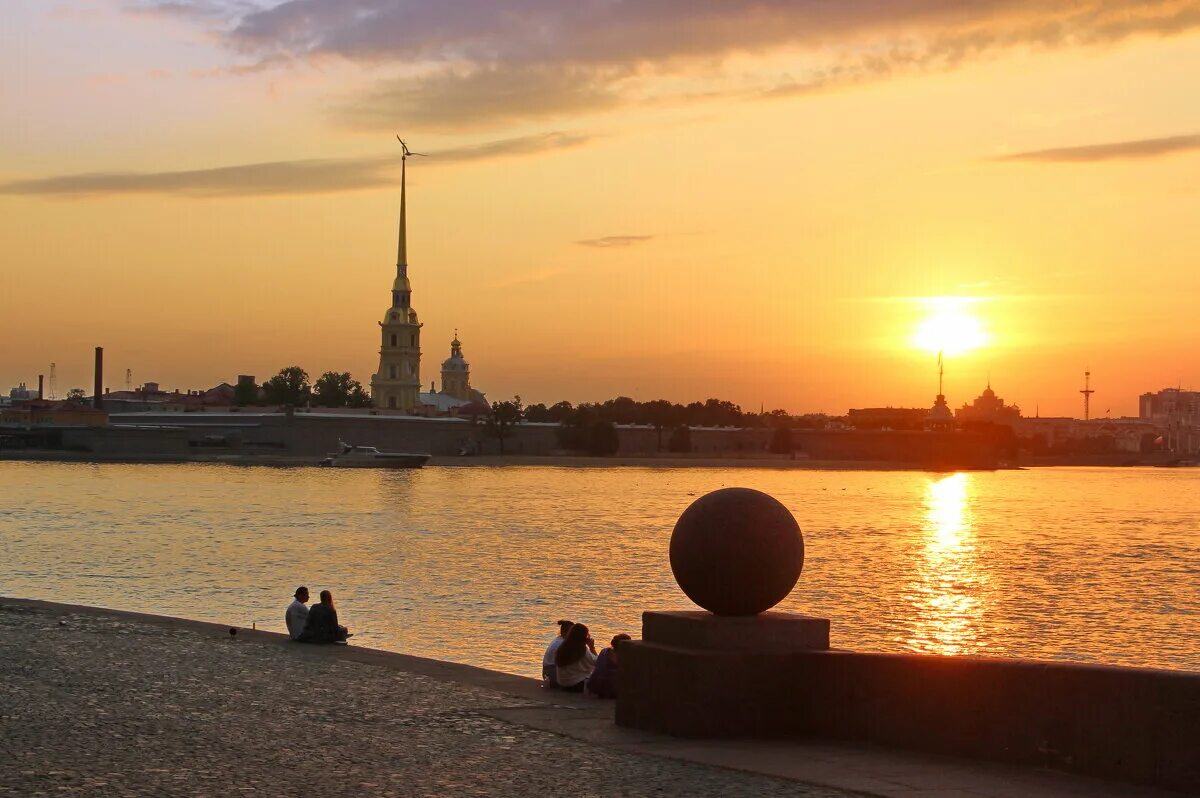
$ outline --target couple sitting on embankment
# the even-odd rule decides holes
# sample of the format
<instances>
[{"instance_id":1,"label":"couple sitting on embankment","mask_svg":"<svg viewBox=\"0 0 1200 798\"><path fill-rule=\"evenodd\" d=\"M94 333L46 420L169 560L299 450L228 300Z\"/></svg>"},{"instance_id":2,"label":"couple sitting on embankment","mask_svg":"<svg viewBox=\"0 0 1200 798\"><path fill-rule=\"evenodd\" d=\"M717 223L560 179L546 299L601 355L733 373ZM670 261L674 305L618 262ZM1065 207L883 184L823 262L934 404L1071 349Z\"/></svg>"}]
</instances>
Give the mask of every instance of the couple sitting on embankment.
<instances>
[{"instance_id":1,"label":"couple sitting on embankment","mask_svg":"<svg viewBox=\"0 0 1200 798\"><path fill-rule=\"evenodd\" d=\"M309 607L305 605L310 598L307 587L301 586L296 589L294 601L288 607L285 617L289 636L293 641L312 643L344 643L350 635L346 627L339 625L336 611L331 592L323 589L320 594L320 602Z\"/></svg>"},{"instance_id":2,"label":"couple sitting on embankment","mask_svg":"<svg viewBox=\"0 0 1200 798\"><path fill-rule=\"evenodd\" d=\"M559 633L549 644L544 654L542 674L544 686L574 692L584 692L595 697L616 698L617 645L619 641L632 639L628 634L618 634L612 639L610 648L605 649L597 655L594 642L586 625L566 620L558 621Z\"/></svg>"}]
</instances>

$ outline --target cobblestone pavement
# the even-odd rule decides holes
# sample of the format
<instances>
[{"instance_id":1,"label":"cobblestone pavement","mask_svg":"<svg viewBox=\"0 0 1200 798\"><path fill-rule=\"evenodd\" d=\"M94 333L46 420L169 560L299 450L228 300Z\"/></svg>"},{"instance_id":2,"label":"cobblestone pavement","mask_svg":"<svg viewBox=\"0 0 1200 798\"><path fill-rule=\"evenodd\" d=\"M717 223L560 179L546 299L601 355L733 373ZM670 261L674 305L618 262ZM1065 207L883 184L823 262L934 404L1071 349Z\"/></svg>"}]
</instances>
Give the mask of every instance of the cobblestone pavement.
<instances>
[{"instance_id":1,"label":"cobblestone pavement","mask_svg":"<svg viewBox=\"0 0 1200 798\"><path fill-rule=\"evenodd\" d=\"M488 709L537 705L509 695L387 668L307 654L285 645L215 639L211 634L117 618L0 605L0 795L181 796L561 796L843 796L847 793L777 779L614 750L500 720L485 714Z\"/></svg>"}]
</instances>

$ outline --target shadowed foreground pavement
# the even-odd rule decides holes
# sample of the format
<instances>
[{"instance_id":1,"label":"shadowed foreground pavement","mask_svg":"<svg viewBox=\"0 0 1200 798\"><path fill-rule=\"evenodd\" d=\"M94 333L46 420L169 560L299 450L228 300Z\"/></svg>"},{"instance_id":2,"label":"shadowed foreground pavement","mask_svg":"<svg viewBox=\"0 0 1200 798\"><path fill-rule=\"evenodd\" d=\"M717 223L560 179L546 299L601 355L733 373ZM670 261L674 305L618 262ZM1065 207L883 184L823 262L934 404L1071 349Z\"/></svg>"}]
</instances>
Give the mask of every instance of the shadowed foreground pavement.
<instances>
[{"instance_id":1,"label":"shadowed foreground pavement","mask_svg":"<svg viewBox=\"0 0 1200 798\"><path fill-rule=\"evenodd\" d=\"M862 795L909 798L1162 798L1170 793L1041 770L822 741L683 740L614 726L612 703L542 689L531 679L433 660L348 646L302 646L273 633L243 630L231 641L227 627L179 619L0 597L0 796L309 796L316 798L347 796L812 796L826 798Z\"/></svg>"},{"instance_id":2,"label":"shadowed foreground pavement","mask_svg":"<svg viewBox=\"0 0 1200 798\"><path fill-rule=\"evenodd\" d=\"M352 660L329 649L282 644L243 633L236 643L201 628L176 627L94 612L56 611L0 601L0 793L27 796L80 794L102 796L294 795L330 796L535 795L843 796L847 793L775 778L623 751L541 730L496 716L546 708L548 702ZM611 705L590 707L580 698L579 712L611 711Z\"/></svg>"}]
</instances>

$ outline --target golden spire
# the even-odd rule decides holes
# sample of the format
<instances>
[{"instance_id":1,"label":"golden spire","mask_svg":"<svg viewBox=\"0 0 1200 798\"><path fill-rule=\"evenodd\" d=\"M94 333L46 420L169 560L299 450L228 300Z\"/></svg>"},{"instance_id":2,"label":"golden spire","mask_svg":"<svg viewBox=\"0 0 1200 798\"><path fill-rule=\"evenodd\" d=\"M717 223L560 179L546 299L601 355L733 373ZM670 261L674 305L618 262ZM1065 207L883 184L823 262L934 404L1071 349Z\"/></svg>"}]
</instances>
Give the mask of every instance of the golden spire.
<instances>
[{"instance_id":1,"label":"golden spire","mask_svg":"<svg viewBox=\"0 0 1200 798\"><path fill-rule=\"evenodd\" d=\"M402 145L402 168L401 201L398 238L398 251L397 262L398 276L405 277L407 273L406 222L406 159L412 155L422 156L425 154L412 152L404 141L397 134L396 138Z\"/></svg>"}]
</instances>

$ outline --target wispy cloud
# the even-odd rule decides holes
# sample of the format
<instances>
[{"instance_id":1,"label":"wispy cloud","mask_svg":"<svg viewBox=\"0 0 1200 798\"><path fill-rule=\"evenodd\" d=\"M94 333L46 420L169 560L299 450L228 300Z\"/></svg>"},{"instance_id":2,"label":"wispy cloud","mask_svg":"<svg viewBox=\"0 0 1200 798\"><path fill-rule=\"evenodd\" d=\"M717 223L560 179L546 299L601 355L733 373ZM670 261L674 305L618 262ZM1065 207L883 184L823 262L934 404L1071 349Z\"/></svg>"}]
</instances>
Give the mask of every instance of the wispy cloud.
<instances>
[{"instance_id":1,"label":"wispy cloud","mask_svg":"<svg viewBox=\"0 0 1200 798\"><path fill-rule=\"evenodd\" d=\"M401 124L407 129L454 131L486 129L509 123L577 112L592 112L616 106L620 101L614 73L530 66L505 69L494 68L441 72L422 77L387 81L370 90L354 95L335 112L340 120L358 128L390 130Z\"/></svg>"},{"instance_id":2,"label":"wispy cloud","mask_svg":"<svg viewBox=\"0 0 1200 798\"><path fill-rule=\"evenodd\" d=\"M604 249L628 247L650 241L655 237L651 235L613 235L596 238L576 241L578 245L594 248Z\"/></svg>"},{"instance_id":3,"label":"wispy cloud","mask_svg":"<svg viewBox=\"0 0 1200 798\"><path fill-rule=\"evenodd\" d=\"M1001 156L991 159L998 161L1084 162L1152 158L1200 149L1200 134L1176 136L1036 150Z\"/></svg>"},{"instance_id":4,"label":"wispy cloud","mask_svg":"<svg viewBox=\"0 0 1200 798\"><path fill-rule=\"evenodd\" d=\"M166 194L200 198L325 193L365 189L395 184L399 161L395 154L353 158L298 160L244 164L193 170L153 172L91 172L11 181L0 185L0 194L78 197L126 194ZM423 168L514 156L521 156L579 146L591 139L588 135L580 133L552 132L433 151Z\"/></svg>"},{"instance_id":5,"label":"wispy cloud","mask_svg":"<svg viewBox=\"0 0 1200 798\"><path fill-rule=\"evenodd\" d=\"M793 49L803 51L810 65L782 84L752 94L762 97L795 96L919 70L949 69L1010 47L1045 48L1104 45L1134 36L1169 36L1200 27L1200 4L1193 0L938 0L837 0L728 0L698 3L693 0L444 0L284 0L266 7L240 0L143 0L143 4L230 12L241 7L224 31L223 42L241 56L273 63L333 56L372 65L397 65L409 73L407 77L387 79L343 105L343 119L354 126L384 127L403 119L407 128L457 129L495 127L529 119L602 110L636 98L643 101L676 93L670 79L700 63L718 68L728 56Z\"/></svg>"}]
</instances>

